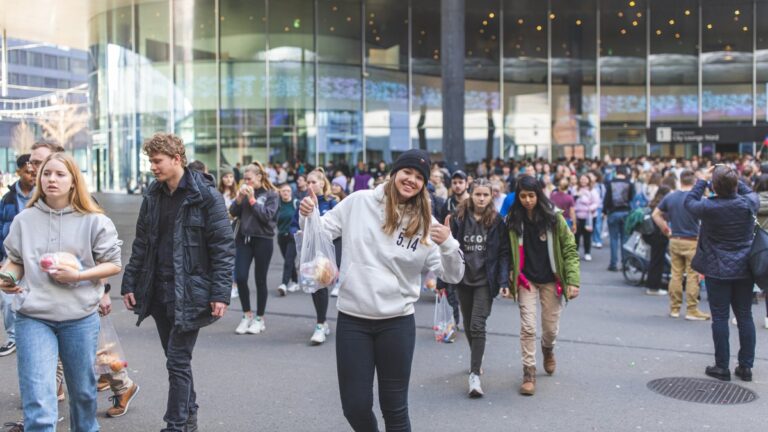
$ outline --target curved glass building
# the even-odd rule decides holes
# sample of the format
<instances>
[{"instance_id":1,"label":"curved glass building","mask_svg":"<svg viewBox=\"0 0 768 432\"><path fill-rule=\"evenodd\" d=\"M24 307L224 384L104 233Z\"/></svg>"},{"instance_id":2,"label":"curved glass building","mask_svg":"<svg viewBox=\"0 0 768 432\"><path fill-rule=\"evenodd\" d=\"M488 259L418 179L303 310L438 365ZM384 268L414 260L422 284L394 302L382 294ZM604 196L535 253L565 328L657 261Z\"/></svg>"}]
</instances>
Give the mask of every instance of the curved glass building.
<instances>
[{"instance_id":1,"label":"curved glass building","mask_svg":"<svg viewBox=\"0 0 768 432\"><path fill-rule=\"evenodd\" d=\"M93 162L99 190L133 190L148 169L140 153L141 142L156 131L171 131L184 138L191 159L201 160L211 168L254 160L279 162L298 159L315 163L391 160L407 148L422 147L442 158L447 145L462 146L468 163L496 157L635 155L650 154L688 156L695 154L753 152L768 134L768 2L761 0L466 0L463 29L442 28L440 0L167 0L119 2L122 6L96 12L87 23L92 61L90 80L94 141ZM442 40L456 32L464 32L464 142L443 143Z\"/></svg>"}]
</instances>

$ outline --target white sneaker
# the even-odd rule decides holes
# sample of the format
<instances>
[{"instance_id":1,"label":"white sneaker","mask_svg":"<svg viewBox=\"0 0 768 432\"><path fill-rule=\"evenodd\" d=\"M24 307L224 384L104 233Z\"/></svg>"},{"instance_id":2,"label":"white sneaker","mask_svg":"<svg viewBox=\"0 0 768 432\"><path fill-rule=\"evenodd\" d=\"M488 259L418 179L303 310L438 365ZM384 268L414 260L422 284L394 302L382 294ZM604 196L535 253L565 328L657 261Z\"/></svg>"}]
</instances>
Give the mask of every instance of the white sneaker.
<instances>
[{"instance_id":1,"label":"white sneaker","mask_svg":"<svg viewBox=\"0 0 768 432\"><path fill-rule=\"evenodd\" d=\"M646 289L645 292L646 295L655 296L664 296L668 295L668 291L663 289L653 290L655 289Z\"/></svg>"},{"instance_id":2,"label":"white sneaker","mask_svg":"<svg viewBox=\"0 0 768 432\"><path fill-rule=\"evenodd\" d=\"M317 324L314 331L310 341L312 345L320 345L326 341L327 337L330 333L330 329L327 323L322 324Z\"/></svg>"},{"instance_id":3,"label":"white sneaker","mask_svg":"<svg viewBox=\"0 0 768 432\"><path fill-rule=\"evenodd\" d=\"M248 328L247 332L250 334L258 334L266 331L266 328L264 320L262 317L255 317Z\"/></svg>"},{"instance_id":4,"label":"white sneaker","mask_svg":"<svg viewBox=\"0 0 768 432\"><path fill-rule=\"evenodd\" d=\"M339 287L339 285L338 284L334 286L330 293L330 296L333 297L338 297Z\"/></svg>"},{"instance_id":5,"label":"white sneaker","mask_svg":"<svg viewBox=\"0 0 768 432\"><path fill-rule=\"evenodd\" d=\"M592 257L591 254L586 254L585 253L584 260L588 262L592 261Z\"/></svg>"},{"instance_id":6,"label":"white sneaker","mask_svg":"<svg viewBox=\"0 0 768 432\"><path fill-rule=\"evenodd\" d=\"M300 287L299 286L296 282L291 282L288 286L287 288L288 292L295 292L299 291Z\"/></svg>"},{"instance_id":7,"label":"white sneaker","mask_svg":"<svg viewBox=\"0 0 768 432\"><path fill-rule=\"evenodd\" d=\"M238 289L236 285L233 285L231 292L231 298L235 298L239 297L239 294Z\"/></svg>"},{"instance_id":8,"label":"white sneaker","mask_svg":"<svg viewBox=\"0 0 768 432\"><path fill-rule=\"evenodd\" d=\"M287 292L287 286L284 284L280 284L277 289L279 296L285 296Z\"/></svg>"},{"instance_id":9,"label":"white sneaker","mask_svg":"<svg viewBox=\"0 0 768 432\"><path fill-rule=\"evenodd\" d=\"M481 383L479 375L472 373L469 376L469 397L474 398L478 398L484 395L483 391L481 387Z\"/></svg>"},{"instance_id":10,"label":"white sneaker","mask_svg":"<svg viewBox=\"0 0 768 432\"><path fill-rule=\"evenodd\" d=\"M240 322L235 331L236 334L241 335L245 334L248 330L253 320L247 316L243 316L243 317Z\"/></svg>"},{"instance_id":11,"label":"white sneaker","mask_svg":"<svg viewBox=\"0 0 768 432\"><path fill-rule=\"evenodd\" d=\"M596 243L595 242L594 247L598 249L602 249L603 248L603 244L601 243Z\"/></svg>"}]
</instances>

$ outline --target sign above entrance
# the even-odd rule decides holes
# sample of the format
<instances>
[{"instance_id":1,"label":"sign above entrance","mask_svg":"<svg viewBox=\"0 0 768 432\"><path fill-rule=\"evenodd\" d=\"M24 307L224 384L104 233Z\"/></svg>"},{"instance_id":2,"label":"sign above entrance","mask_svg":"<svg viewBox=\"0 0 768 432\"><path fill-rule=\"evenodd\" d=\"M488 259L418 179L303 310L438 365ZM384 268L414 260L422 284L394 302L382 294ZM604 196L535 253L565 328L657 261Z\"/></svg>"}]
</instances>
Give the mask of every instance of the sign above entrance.
<instances>
[{"instance_id":1,"label":"sign above entrance","mask_svg":"<svg viewBox=\"0 0 768 432\"><path fill-rule=\"evenodd\" d=\"M768 126L724 126L722 127L659 127L647 129L647 138L649 142L654 143L728 143L751 142L763 142L768 136Z\"/></svg>"}]
</instances>

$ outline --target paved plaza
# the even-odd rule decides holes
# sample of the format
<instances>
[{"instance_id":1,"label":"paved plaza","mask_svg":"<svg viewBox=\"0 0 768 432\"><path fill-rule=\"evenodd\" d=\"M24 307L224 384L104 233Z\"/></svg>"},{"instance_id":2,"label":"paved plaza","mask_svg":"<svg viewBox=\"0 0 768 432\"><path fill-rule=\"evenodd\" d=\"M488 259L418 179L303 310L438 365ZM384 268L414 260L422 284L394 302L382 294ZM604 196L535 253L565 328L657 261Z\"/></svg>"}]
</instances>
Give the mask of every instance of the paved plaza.
<instances>
[{"instance_id":1,"label":"paved plaza","mask_svg":"<svg viewBox=\"0 0 768 432\"><path fill-rule=\"evenodd\" d=\"M433 295L424 295L416 306L417 338L410 393L410 413L414 431L724 431L754 431L764 429L764 414L768 408L768 330L762 328L765 305L754 305L755 321L758 325L754 383L743 383L759 395L758 400L744 405L717 406L678 401L655 394L646 388L650 380L666 377L704 377L704 367L714 362L709 322L693 322L667 317L667 297L646 297L642 289L624 284L621 274L607 272L608 249L595 251L593 263L582 263L582 295L564 310L556 353L558 361L557 373L550 378L539 368L536 397L523 397L516 392L522 378L519 341L519 316L516 304L509 300L495 300L491 314L483 377L484 399L469 400L466 395L470 351L462 333L455 344L437 344L432 337ZM227 315L216 324L200 331L193 366L200 410L200 430L205 432L232 431L350 431L341 411L336 377L334 332L323 346L312 347L308 344L314 325L314 311L309 294L292 293L282 298L275 294L283 263L276 246L269 273L270 296L266 316L266 334L238 336L233 332L242 314L238 299L234 299ZM128 357L130 375L142 387L126 416L116 419L104 418L109 392L99 394L100 423L103 431L156 431L161 429L168 384L163 354L152 319L135 328L135 316L121 305L119 278L113 278L113 317ZM123 259L128 259L141 197L121 195L98 195L124 240ZM16 355L0 358L0 423L21 418L16 371ZM68 430L68 406L62 403L60 431ZM738 343L735 326L730 326L733 361ZM329 311L331 329L335 329L335 301Z\"/></svg>"}]
</instances>

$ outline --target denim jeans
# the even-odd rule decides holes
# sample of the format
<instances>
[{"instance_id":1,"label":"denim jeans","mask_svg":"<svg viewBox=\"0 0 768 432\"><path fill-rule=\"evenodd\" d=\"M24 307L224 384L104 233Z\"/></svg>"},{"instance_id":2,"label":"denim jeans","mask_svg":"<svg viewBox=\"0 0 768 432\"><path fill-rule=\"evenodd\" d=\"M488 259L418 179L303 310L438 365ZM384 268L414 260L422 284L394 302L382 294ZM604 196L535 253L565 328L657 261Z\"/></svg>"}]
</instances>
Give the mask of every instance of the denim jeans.
<instances>
[{"instance_id":1,"label":"denim jeans","mask_svg":"<svg viewBox=\"0 0 768 432\"><path fill-rule=\"evenodd\" d=\"M56 373L58 357L61 357L69 395L70 415L70 431L75 432L91 432L100 430L96 419L97 405L96 379L93 368L96 355L100 323L98 315L95 313L81 319L58 322L36 319L17 312L16 325L17 334L18 372L24 418L24 430L28 432L55 432L58 418Z\"/></svg>"},{"instance_id":2,"label":"denim jeans","mask_svg":"<svg viewBox=\"0 0 768 432\"><path fill-rule=\"evenodd\" d=\"M756 333L751 311L753 279L724 280L706 277L706 283L709 303L712 316L712 333L715 350L715 365L722 368L729 368L730 353L729 336L729 309L732 308L737 321L739 334L740 348L738 354L738 365L752 369L755 355Z\"/></svg>"},{"instance_id":3,"label":"denim jeans","mask_svg":"<svg viewBox=\"0 0 768 432\"><path fill-rule=\"evenodd\" d=\"M167 428L161 431L176 432L186 431L185 426L190 416L195 416L198 410L191 366L192 353L199 333L198 330L183 332L175 324L174 303L162 303L154 300L150 309L151 315L155 321L163 349L167 359L166 364L169 380L169 389L166 412L163 419L167 424Z\"/></svg>"},{"instance_id":4,"label":"denim jeans","mask_svg":"<svg viewBox=\"0 0 768 432\"><path fill-rule=\"evenodd\" d=\"M592 234L592 244L602 244L602 231L603 223L602 206L596 210L596 216Z\"/></svg>"},{"instance_id":5,"label":"denim jeans","mask_svg":"<svg viewBox=\"0 0 768 432\"><path fill-rule=\"evenodd\" d=\"M401 431L410 432L411 428L408 411L408 392L415 342L415 320L413 315L381 320L373 320L353 317L340 312L338 316L336 341L337 369L342 407L344 415L355 432L378 432L377 420L372 410L373 404L373 380L375 372L378 379L379 401L387 432Z\"/></svg>"},{"instance_id":6,"label":"denim jeans","mask_svg":"<svg viewBox=\"0 0 768 432\"><path fill-rule=\"evenodd\" d=\"M621 255L621 262L623 266L624 254L623 245L626 241L626 236L624 232L624 223L628 215L628 211L615 211L608 215L608 222L610 241L610 268L617 268L618 264L619 252Z\"/></svg>"},{"instance_id":7,"label":"denim jeans","mask_svg":"<svg viewBox=\"0 0 768 432\"><path fill-rule=\"evenodd\" d=\"M4 326L7 336L7 342L15 342L15 321L16 313L12 310L13 296L0 291L0 303L2 306L2 310Z\"/></svg>"}]
</instances>

